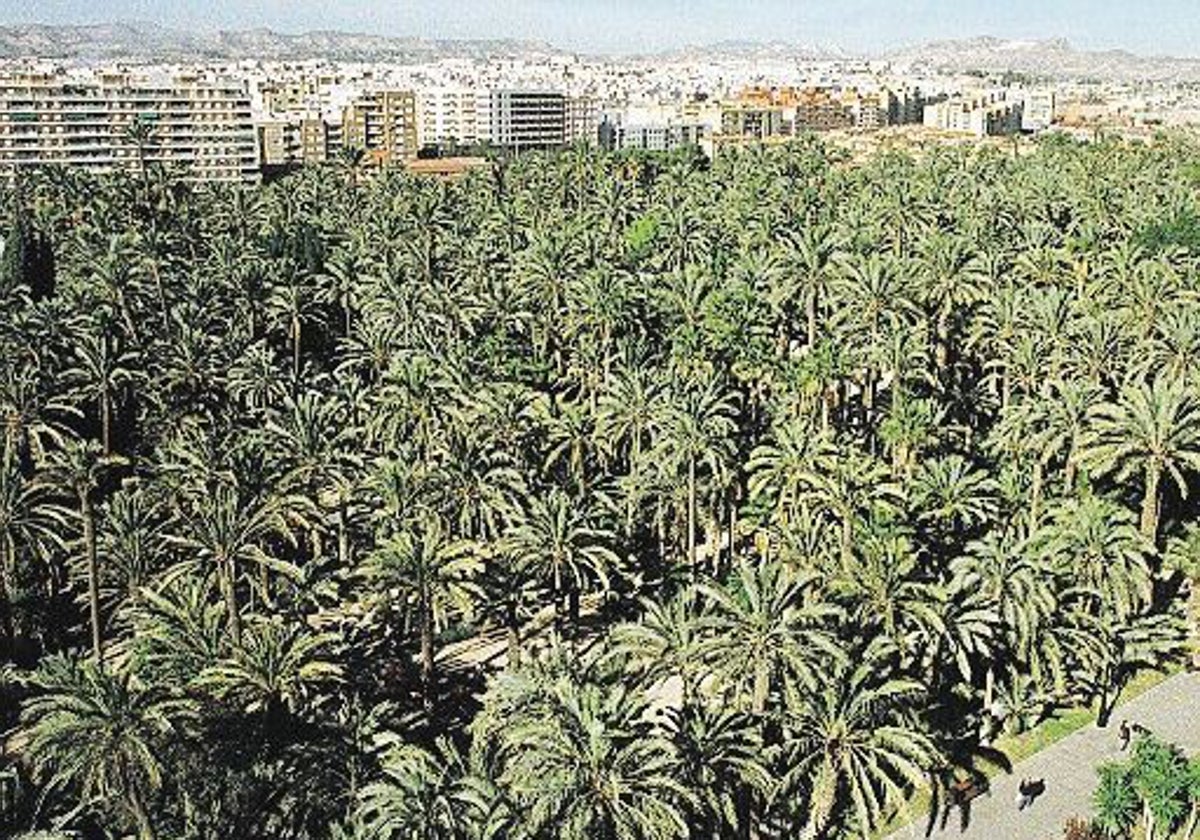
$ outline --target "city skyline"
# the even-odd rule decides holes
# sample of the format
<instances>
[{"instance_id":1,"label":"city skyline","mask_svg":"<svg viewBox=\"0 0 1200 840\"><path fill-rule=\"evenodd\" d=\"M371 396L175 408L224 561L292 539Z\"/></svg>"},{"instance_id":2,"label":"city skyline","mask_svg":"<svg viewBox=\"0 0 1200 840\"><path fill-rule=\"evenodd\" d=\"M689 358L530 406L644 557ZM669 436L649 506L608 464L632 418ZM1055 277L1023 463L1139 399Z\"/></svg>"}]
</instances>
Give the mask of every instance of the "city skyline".
<instances>
[{"instance_id":1,"label":"city skyline","mask_svg":"<svg viewBox=\"0 0 1200 840\"><path fill-rule=\"evenodd\" d=\"M111 0L100 6L79 0L30 3L0 0L0 24L84 24L136 21L171 27L211 30L266 27L282 32L329 30L427 38L466 39L505 38L540 40L570 50L618 55L734 40L779 41L868 53L939 40L987 35L1015 39L1065 38L1080 49L1122 49L1144 55L1197 56L1200 52L1200 15L1183 0L1148 0L1144 3L1015 0L1002 8L976 0L956 3L928 0L888 3L881 0L853 0L840 4L751 0L736 5L708 0L646 0L642 2L582 0L512 0L482 3L469 0L409 0L401 7L298 0L246 3L233 0Z\"/></svg>"}]
</instances>

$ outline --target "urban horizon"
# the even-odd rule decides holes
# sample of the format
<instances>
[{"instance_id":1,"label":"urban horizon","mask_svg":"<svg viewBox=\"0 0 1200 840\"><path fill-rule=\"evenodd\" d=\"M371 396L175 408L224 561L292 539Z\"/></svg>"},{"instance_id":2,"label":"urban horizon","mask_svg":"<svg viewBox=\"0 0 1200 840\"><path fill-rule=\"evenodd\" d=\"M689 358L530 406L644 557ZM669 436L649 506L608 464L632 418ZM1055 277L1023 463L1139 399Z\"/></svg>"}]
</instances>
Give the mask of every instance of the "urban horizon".
<instances>
[{"instance_id":1,"label":"urban horizon","mask_svg":"<svg viewBox=\"0 0 1200 840\"><path fill-rule=\"evenodd\" d=\"M1042 3L1018 0L999 13L992 4L974 2L946 4L931 0L891 5L878 0L861 0L849 11L814 3L786 4L779 0L750 0L735 7L706 0L691 5L661 0L644 4L583 2L568 5L548 0L522 0L504 3L412 2L397 10L332 3L253 4L177 2L165 7L156 0L128 0L106 3L99 12L88 3L65 2L50 10L4 0L0 5L0 23L7 25L89 26L119 24L148 25L207 34L265 28L284 34L331 32L433 40L535 40L566 50L594 55L624 56L733 42L783 43L834 49L858 56L874 56L927 43L988 37L1019 41L1064 39L1088 51L1122 50L1148 57L1198 57L1200 18L1182 2L1155 0L1134 10L1122 3L1088 3L1077 0ZM1172 19L1169 32L1153 26L1153 20Z\"/></svg>"}]
</instances>

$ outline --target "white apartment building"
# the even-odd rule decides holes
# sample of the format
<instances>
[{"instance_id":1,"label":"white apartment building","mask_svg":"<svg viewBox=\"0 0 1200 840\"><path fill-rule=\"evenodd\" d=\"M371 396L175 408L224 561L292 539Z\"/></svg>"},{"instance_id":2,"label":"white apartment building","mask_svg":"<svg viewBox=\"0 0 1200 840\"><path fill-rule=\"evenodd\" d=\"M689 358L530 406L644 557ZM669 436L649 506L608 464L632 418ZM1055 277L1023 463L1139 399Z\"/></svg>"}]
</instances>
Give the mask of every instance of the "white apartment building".
<instances>
[{"instance_id":1,"label":"white apartment building","mask_svg":"<svg viewBox=\"0 0 1200 840\"><path fill-rule=\"evenodd\" d=\"M637 124L624 125L612 122L605 122L600 129L601 141L605 148L616 151L633 150L654 151L663 152L690 146L702 146L713 136L709 126L703 123Z\"/></svg>"},{"instance_id":2,"label":"white apartment building","mask_svg":"<svg viewBox=\"0 0 1200 840\"><path fill-rule=\"evenodd\" d=\"M1056 113L1056 94L1054 90L1026 91L1024 100L1023 119L1022 128L1028 131L1041 131L1053 125Z\"/></svg>"},{"instance_id":3,"label":"white apartment building","mask_svg":"<svg viewBox=\"0 0 1200 840\"><path fill-rule=\"evenodd\" d=\"M565 119L565 141L568 145L581 144L589 146L594 146L598 143L601 118L600 111L596 101L588 97L570 97L566 100Z\"/></svg>"},{"instance_id":4,"label":"white apartment building","mask_svg":"<svg viewBox=\"0 0 1200 840\"><path fill-rule=\"evenodd\" d=\"M160 165L188 180L253 181L259 178L257 142L248 93L242 83L203 80L196 77L161 78L118 73L76 76L55 72L0 75L0 171L10 176L19 169L49 165L77 166L101 172L137 168L143 159L150 166ZM135 125L148 128L142 140L135 137Z\"/></svg>"},{"instance_id":5,"label":"white apartment building","mask_svg":"<svg viewBox=\"0 0 1200 840\"><path fill-rule=\"evenodd\" d=\"M1012 134L1021 131L1023 108L1023 103L1009 97L1005 90L996 90L951 98L935 104L927 105L924 110L924 123L926 127L953 133L968 134L977 137Z\"/></svg>"},{"instance_id":6,"label":"white apartment building","mask_svg":"<svg viewBox=\"0 0 1200 840\"><path fill-rule=\"evenodd\" d=\"M567 98L563 93L541 90L492 89L486 94L487 140L497 146L515 150L545 150L562 148L567 143Z\"/></svg>"},{"instance_id":7,"label":"white apartment building","mask_svg":"<svg viewBox=\"0 0 1200 840\"><path fill-rule=\"evenodd\" d=\"M417 97L418 143L420 147L431 147L443 144L472 145L480 141L481 133L481 122L480 115L480 94L478 90L466 87L421 88Z\"/></svg>"}]
</instances>

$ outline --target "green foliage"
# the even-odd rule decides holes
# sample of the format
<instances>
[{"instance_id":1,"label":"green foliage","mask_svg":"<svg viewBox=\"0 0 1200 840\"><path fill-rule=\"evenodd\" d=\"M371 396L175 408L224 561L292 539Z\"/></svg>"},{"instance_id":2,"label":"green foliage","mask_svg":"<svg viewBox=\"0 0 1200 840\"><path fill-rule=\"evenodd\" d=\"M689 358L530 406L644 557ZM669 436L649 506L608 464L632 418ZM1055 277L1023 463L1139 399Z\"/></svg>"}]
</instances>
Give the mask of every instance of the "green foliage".
<instances>
[{"instance_id":1,"label":"green foliage","mask_svg":"<svg viewBox=\"0 0 1200 840\"><path fill-rule=\"evenodd\" d=\"M451 183L362 168L359 154L255 187L176 183L152 168L100 178L69 170L31 173L13 206L0 312L0 717L21 781L6 832L57 828L197 840L226 837L697 840L743 836L841 839L900 819L919 785L964 771L995 736L1096 707L1104 717L1136 674L1179 660L1190 620L1184 601L1196 572L1200 323L1194 313L1200 257L1185 240L1198 211L1186 138L1142 146L1045 141L1019 159L975 148L853 158L810 139L780 148L663 155L536 154L500 159ZM1104 771L1098 801L1116 833L1146 817L1183 830L1194 814L1195 764L1140 747L1136 764ZM53 293L31 275L41 241L54 253Z\"/></svg>"}]
</instances>

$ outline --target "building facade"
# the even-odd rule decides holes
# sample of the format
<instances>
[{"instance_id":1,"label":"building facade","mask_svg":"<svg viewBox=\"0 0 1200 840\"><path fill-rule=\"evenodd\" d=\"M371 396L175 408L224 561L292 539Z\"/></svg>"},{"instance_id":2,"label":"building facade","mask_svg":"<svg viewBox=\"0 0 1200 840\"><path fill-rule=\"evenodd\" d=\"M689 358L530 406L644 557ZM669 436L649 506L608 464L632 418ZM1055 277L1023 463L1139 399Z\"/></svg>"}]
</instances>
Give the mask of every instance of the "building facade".
<instances>
[{"instance_id":1,"label":"building facade","mask_svg":"<svg viewBox=\"0 0 1200 840\"><path fill-rule=\"evenodd\" d=\"M999 90L952 98L925 107L924 122L926 127L957 134L966 134L978 137L1013 134L1021 131L1023 112L1023 103L1009 97L1006 91Z\"/></svg>"},{"instance_id":2,"label":"building facade","mask_svg":"<svg viewBox=\"0 0 1200 840\"><path fill-rule=\"evenodd\" d=\"M1023 114L1023 129L1027 131L1041 131L1053 125L1056 117L1056 93L1052 90L1039 90L1037 91L1028 91L1025 96Z\"/></svg>"},{"instance_id":3,"label":"building facade","mask_svg":"<svg viewBox=\"0 0 1200 840\"><path fill-rule=\"evenodd\" d=\"M615 151L635 150L664 152L691 146L701 147L713 136L710 127L701 123L623 125L609 122L602 124L600 133L602 145L607 149Z\"/></svg>"},{"instance_id":4,"label":"building facade","mask_svg":"<svg viewBox=\"0 0 1200 840\"><path fill-rule=\"evenodd\" d=\"M258 138L245 85L186 77L152 78L119 73L74 77L57 74L17 74L0 77L0 170L10 175L21 168L51 165L77 166L99 172L159 165L186 179L200 181L256 181L259 176Z\"/></svg>"},{"instance_id":5,"label":"building facade","mask_svg":"<svg viewBox=\"0 0 1200 840\"><path fill-rule=\"evenodd\" d=\"M344 109L341 127L340 146L363 149L367 164L382 165L404 162L415 158L418 150L416 106L416 98L412 91L381 90L370 92L358 97Z\"/></svg>"},{"instance_id":6,"label":"building facade","mask_svg":"<svg viewBox=\"0 0 1200 840\"><path fill-rule=\"evenodd\" d=\"M547 91L498 89L485 93L487 133L484 139L497 146L515 151L560 149L567 144L567 97L562 93Z\"/></svg>"},{"instance_id":7,"label":"building facade","mask_svg":"<svg viewBox=\"0 0 1200 840\"><path fill-rule=\"evenodd\" d=\"M417 98L418 130L417 144L422 148L430 148L442 146L471 146L480 142L480 96L477 90L469 88L431 88L421 90Z\"/></svg>"}]
</instances>

